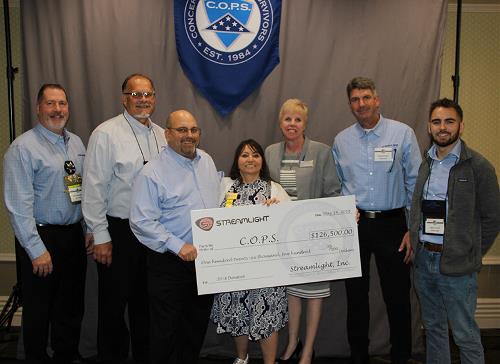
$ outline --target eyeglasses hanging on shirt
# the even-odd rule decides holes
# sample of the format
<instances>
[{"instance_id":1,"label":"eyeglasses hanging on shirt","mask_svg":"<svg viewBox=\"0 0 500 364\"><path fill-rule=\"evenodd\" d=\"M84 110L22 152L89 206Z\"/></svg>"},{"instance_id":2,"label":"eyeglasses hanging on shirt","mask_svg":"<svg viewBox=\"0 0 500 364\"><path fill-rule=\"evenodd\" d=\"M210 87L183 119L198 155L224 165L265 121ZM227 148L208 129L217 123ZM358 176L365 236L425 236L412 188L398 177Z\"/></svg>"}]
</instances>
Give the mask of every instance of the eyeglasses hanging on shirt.
<instances>
[{"instance_id":1,"label":"eyeglasses hanging on shirt","mask_svg":"<svg viewBox=\"0 0 500 364\"><path fill-rule=\"evenodd\" d=\"M137 136L130 122L124 112L123 115L125 118L135 138L136 142L141 154L143 161L143 165L147 164L148 161L146 160L142 149ZM147 98L151 97L155 93L153 92L132 92L128 93L123 93L125 94L129 94L133 97L136 98L140 98L143 96ZM153 134L155 141L157 152L158 155L159 153L159 148L157 139L153 128L151 126L151 131ZM138 95L133 95L136 94Z\"/></svg>"}]
</instances>

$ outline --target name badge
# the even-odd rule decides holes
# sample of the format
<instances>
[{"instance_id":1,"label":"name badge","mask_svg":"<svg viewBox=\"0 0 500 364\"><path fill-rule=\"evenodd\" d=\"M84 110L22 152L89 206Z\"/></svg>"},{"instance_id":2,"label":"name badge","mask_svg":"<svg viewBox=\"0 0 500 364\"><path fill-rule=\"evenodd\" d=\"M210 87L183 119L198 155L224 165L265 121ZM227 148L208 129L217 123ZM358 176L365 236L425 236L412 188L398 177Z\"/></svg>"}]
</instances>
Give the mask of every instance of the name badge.
<instances>
[{"instance_id":1,"label":"name badge","mask_svg":"<svg viewBox=\"0 0 500 364\"><path fill-rule=\"evenodd\" d=\"M71 203L76 204L81 203L82 187L82 179L81 175L77 174L72 174L64 176L64 184L66 188L66 192L67 192L70 199Z\"/></svg>"},{"instance_id":2,"label":"name badge","mask_svg":"<svg viewBox=\"0 0 500 364\"><path fill-rule=\"evenodd\" d=\"M314 165L314 160L310 160L308 161L300 161L299 167L302 168L312 168Z\"/></svg>"},{"instance_id":3,"label":"name badge","mask_svg":"<svg viewBox=\"0 0 500 364\"><path fill-rule=\"evenodd\" d=\"M423 200L422 202L421 209L423 217L424 226L423 227L423 233L430 235L437 235L441 236L444 235L445 228L446 214L446 200Z\"/></svg>"},{"instance_id":4,"label":"name badge","mask_svg":"<svg viewBox=\"0 0 500 364\"><path fill-rule=\"evenodd\" d=\"M393 160L393 149L388 147L382 147L378 148L374 148L374 161L379 162L392 162Z\"/></svg>"},{"instance_id":5,"label":"name badge","mask_svg":"<svg viewBox=\"0 0 500 364\"><path fill-rule=\"evenodd\" d=\"M231 207L233 206L233 202L238 198L238 193L228 192L226 194L226 200L225 207Z\"/></svg>"},{"instance_id":6,"label":"name badge","mask_svg":"<svg viewBox=\"0 0 500 364\"><path fill-rule=\"evenodd\" d=\"M445 225L445 220L441 218L425 218L424 225L424 234L435 235L444 235Z\"/></svg>"}]
</instances>

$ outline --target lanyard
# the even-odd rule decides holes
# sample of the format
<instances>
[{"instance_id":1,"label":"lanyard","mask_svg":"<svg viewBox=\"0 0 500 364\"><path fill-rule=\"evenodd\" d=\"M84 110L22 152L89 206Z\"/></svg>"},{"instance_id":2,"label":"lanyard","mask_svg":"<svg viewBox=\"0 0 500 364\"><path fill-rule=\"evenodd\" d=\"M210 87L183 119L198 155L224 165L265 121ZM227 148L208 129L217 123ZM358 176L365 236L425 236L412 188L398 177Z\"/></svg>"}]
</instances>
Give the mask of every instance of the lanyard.
<instances>
[{"instance_id":1,"label":"lanyard","mask_svg":"<svg viewBox=\"0 0 500 364\"><path fill-rule=\"evenodd\" d=\"M427 181L427 187L425 193L425 200L427 200L429 189L431 179L432 169L434 163L434 159L432 157L430 166L429 175ZM458 162L459 158L456 158L456 160L452 167L449 168L451 172L451 168L453 168ZM446 190L446 194L445 199L447 202L448 198L448 187ZM449 177L449 174L448 175Z\"/></svg>"},{"instance_id":2,"label":"lanyard","mask_svg":"<svg viewBox=\"0 0 500 364\"><path fill-rule=\"evenodd\" d=\"M136 134L130 122L124 112L123 115L125 118L135 138L136 142L141 154L143 160L143 164L146 164L147 162L145 159L145 157L139 142ZM153 134L155 141L157 152L158 155L159 153L159 149L157 140L155 132L153 127L151 127L151 130Z\"/></svg>"}]
</instances>

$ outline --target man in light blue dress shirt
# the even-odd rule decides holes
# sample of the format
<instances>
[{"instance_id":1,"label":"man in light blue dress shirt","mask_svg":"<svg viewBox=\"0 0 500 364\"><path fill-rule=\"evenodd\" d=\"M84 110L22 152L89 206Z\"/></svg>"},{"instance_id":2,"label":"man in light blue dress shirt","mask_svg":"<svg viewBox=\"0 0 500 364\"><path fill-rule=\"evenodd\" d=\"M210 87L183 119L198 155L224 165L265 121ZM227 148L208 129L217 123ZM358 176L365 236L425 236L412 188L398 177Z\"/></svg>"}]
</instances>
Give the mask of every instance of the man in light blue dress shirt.
<instances>
[{"instance_id":1,"label":"man in light blue dress shirt","mask_svg":"<svg viewBox=\"0 0 500 364\"><path fill-rule=\"evenodd\" d=\"M148 163L137 176L133 186L130 215L130 227L141 243L148 247L148 286L151 320L151 364L192 364L197 362L205 334L213 299L212 295L198 296L194 263L198 251L192 244L190 211L194 209L214 208L218 206L220 179L212 159L208 154L197 148L201 133L196 120L189 111L179 110L169 115L165 133L168 143L159 156Z\"/></svg>"},{"instance_id":2,"label":"man in light blue dress shirt","mask_svg":"<svg viewBox=\"0 0 500 364\"><path fill-rule=\"evenodd\" d=\"M4 200L16 238L16 249L20 274L19 278L22 292L23 318L22 323L25 355L27 363L46 363L50 361L46 351L50 324L51 347L54 352L52 361L56 363L69 363L79 359L78 347L83 313L86 264L86 247L89 254L92 249L92 235L83 232L80 202L81 177L85 151L81 138L65 129L69 116L69 107L65 89L57 84L45 84L40 89L37 100L38 125L20 136L11 144L4 157Z\"/></svg>"},{"instance_id":3,"label":"man in light blue dress shirt","mask_svg":"<svg viewBox=\"0 0 500 364\"><path fill-rule=\"evenodd\" d=\"M357 122L337 135L333 145L333 154L337 169L343 195L355 195L357 207L360 211L359 236L362 277L345 280L348 307L347 326L352 363L368 363L369 357L369 287L370 257L374 253L389 321L392 363L406 363L411 355L410 273L408 264L411 253L406 223L405 210L409 209L414 186L421 159L419 148L413 130L403 123L383 117L379 110L380 102L373 80L357 76L346 85L349 104Z\"/></svg>"},{"instance_id":4,"label":"man in light blue dress shirt","mask_svg":"<svg viewBox=\"0 0 500 364\"><path fill-rule=\"evenodd\" d=\"M448 332L449 327L460 352L460 363L465 364L484 364L484 355L479 328L474 318L477 299L477 275L481 267L482 257L494 242L500 228L500 196L495 169L484 157L467 146L460 138L464 128L462 108L456 103L448 99L440 99L432 104L429 113L428 131L432 138L433 144L420 168L415 187L410 217L411 242L415 252L415 286L421 305L422 318L426 332L426 364L444 364L451 363Z\"/></svg>"},{"instance_id":5,"label":"man in light blue dress shirt","mask_svg":"<svg viewBox=\"0 0 500 364\"><path fill-rule=\"evenodd\" d=\"M146 281L146 249L135 237L129 226L130 199L133 180L145 164L159 154L165 143L164 129L152 122L151 117L155 110L156 98L153 81L147 76L142 74L132 74L127 77L122 84L121 102L124 108L123 112L96 127L89 140L84 172L82 209L86 223L94 234L95 241L94 256L96 261L99 280L98 291L98 328L97 341L98 361L103 364L124 363L128 358L130 345L133 359L137 362L146 363L149 346L149 318ZM128 313L128 326L125 320L125 313Z\"/></svg>"}]
</instances>

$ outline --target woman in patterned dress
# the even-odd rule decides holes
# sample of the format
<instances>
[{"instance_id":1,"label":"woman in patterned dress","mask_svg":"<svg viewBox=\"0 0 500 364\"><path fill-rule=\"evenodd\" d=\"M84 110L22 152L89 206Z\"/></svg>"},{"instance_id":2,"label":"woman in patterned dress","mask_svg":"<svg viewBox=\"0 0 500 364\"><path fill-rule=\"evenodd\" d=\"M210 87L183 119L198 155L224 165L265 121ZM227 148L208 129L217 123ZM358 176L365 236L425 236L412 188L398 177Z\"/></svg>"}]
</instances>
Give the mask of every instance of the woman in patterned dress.
<instances>
[{"instance_id":1,"label":"woman in patterned dress","mask_svg":"<svg viewBox=\"0 0 500 364\"><path fill-rule=\"evenodd\" d=\"M217 334L228 333L234 337L237 354L233 364L245 364L249 363L248 354L248 341L259 341L262 352L264 364L274 364L278 346L278 331L285 326L288 319L286 292L285 287L269 287L233 292L222 293L215 296L211 317L217 325ZM229 178L224 178L222 182L221 195L221 207L226 207L257 204L264 204L268 205L282 201L288 201L289 197L282 187L271 180L262 147L254 140L250 139L242 141L236 150Z\"/></svg>"}]
</instances>

